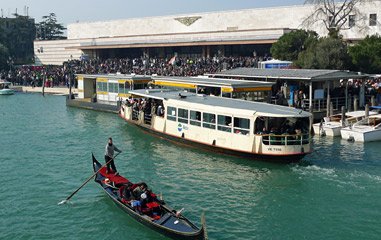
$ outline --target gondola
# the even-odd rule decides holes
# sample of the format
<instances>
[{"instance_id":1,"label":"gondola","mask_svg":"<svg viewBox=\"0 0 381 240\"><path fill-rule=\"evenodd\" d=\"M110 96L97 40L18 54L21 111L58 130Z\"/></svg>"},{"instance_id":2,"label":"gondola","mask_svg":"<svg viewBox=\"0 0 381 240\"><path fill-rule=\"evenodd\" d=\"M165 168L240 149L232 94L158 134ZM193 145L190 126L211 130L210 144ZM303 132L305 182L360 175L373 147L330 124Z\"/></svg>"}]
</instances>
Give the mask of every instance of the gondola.
<instances>
[{"instance_id":1,"label":"gondola","mask_svg":"<svg viewBox=\"0 0 381 240\"><path fill-rule=\"evenodd\" d=\"M146 226L164 235L173 239L182 239L203 240L207 239L205 227L205 221L202 215L202 228L198 227L182 215L180 210L179 212L170 208L164 201L157 198L155 194L151 192L147 192L149 201L139 206L135 206L135 201L139 201L132 194L127 198L125 192L137 187L137 184L134 184L124 177L113 173L106 173L106 167L103 167L92 154L94 174L95 172L95 182L99 183L99 184L108 196L112 199L114 203L134 219Z\"/></svg>"}]
</instances>

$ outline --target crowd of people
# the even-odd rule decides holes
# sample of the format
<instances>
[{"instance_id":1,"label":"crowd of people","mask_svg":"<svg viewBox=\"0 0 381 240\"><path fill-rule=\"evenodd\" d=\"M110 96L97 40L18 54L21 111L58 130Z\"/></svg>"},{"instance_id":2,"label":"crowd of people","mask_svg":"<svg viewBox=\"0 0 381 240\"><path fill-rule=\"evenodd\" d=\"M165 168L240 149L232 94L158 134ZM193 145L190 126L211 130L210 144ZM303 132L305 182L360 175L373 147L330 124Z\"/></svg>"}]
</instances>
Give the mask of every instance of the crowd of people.
<instances>
[{"instance_id":1,"label":"crowd of people","mask_svg":"<svg viewBox=\"0 0 381 240\"><path fill-rule=\"evenodd\" d=\"M241 67L255 67L259 60L255 57L218 57L206 58L202 57L198 58L174 57L170 59L166 58L147 58L141 57L139 58L132 58L110 59L102 60L98 59L78 60L71 60L65 63L61 66L54 66L50 65L41 67L37 66L25 66L15 67L8 71L4 71L0 72L1 78L10 81L16 85L33 86L41 86L45 77L45 86L51 87L56 86L68 86L70 81L75 74L105 74L114 73L144 75L151 75L155 74L159 76L193 76L202 75L206 73L214 73L225 70Z\"/></svg>"},{"instance_id":2,"label":"crowd of people","mask_svg":"<svg viewBox=\"0 0 381 240\"><path fill-rule=\"evenodd\" d=\"M31 86L42 86L44 81L46 87L69 86L70 84L75 85L75 74L105 74L114 73L144 75L173 76L195 76L202 75L206 73L215 73L223 70L227 70L242 67L257 67L258 61L265 60L261 57L213 57L207 58L203 57L195 58L185 57L159 58L153 58L142 57L138 58L125 58L115 59L117 58L103 60L97 59L75 60L71 60L60 66L47 65L45 66L24 66L14 67L7 71L4 70L0 72L0 77L16 85ZM365 79L365 95L371 96L374 95L378 104L381 104L381 78ZM363 80L348 81L348 93L352 96L360 95L359 94ZM339 96L343 96L346 87L343 81L342 85L331 90L331 97ZM277 96L278 91L274 91L272 96ZM288 104L282 100L282 104ZM308 91L303 91L304 94Z\"/></svg>"}]
</instances>

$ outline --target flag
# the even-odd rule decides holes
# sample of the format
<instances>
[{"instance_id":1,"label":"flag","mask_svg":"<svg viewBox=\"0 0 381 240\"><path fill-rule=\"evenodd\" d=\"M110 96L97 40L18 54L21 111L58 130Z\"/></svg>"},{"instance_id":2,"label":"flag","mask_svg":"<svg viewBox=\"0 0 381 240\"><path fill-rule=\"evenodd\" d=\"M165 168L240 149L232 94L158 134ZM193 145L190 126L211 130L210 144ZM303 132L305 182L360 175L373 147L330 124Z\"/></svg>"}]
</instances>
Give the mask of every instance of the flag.
<instances>
[{"instance_id":1,"label":"flag","mask_svg":"<svg viewBox=\"0 0 381 240\"><path fill-rule=\"evenodd\" d=\"M176 56L174 56L169 60L168 64L174 65L176 61Z\"/></svg>"}]
</instances>

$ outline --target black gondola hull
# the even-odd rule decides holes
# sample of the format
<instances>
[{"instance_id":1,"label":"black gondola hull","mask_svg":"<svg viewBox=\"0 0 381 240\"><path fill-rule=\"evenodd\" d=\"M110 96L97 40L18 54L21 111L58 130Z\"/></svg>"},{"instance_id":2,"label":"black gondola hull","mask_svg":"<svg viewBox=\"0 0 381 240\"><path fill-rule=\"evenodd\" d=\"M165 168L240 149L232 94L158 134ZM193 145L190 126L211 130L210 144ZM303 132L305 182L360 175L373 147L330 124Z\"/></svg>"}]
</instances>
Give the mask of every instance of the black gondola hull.
<instances>
[{"instance_id":1,"label":"black gondola hull","mask_svg":"<svg viewBox=\"0 0 381 240\"><path fill-rule=\"evenodd\" d=\"M173 239L200 240L205 239L204 232L204 228L198 229L196 231L191 233L187 232L179 232L155 223L144 215L138 213L134 209L123 203L118 199L116 195L112 193L109 189L104 187L100 180L105 177L98 172L95 176L95 181L100 184L105 193L109 196L114 203L131 217L142 224L151 229ZM99 168L100 164L93 155L93 167L95 173ZM168 209L167 205L162 207L164 207ZM188 222L191 224L193 223Z\"/></svg>"}]
</instances>

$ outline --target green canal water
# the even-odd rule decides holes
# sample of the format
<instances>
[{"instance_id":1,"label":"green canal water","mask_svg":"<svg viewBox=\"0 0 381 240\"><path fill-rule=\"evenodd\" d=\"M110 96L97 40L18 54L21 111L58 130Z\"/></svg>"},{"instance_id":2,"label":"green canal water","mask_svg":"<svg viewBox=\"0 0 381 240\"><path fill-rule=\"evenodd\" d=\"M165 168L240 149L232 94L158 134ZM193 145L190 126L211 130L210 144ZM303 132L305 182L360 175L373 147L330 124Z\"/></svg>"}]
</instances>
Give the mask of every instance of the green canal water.
<instances>
[{"instance_id":1,"label":"green canal water","mask_svg":"<svg viewBox=\"0 0 381 240\"><path fill-rule=\"evenodd\" d=\"M200 216L205 211L208 231L210 239L381 239L381 143L361 144L327 138L314 138L315 151L298 164L281 165L225 156L174 145L161 139L146 134L112 114L65 107L65 97L59 96L42 96L38 94L17 94L0 97L0 173L1 177L0 192L0 239L167 239L134 221L112 203L99 187L92 180L65 205L57 205L84 182L92 174L91 151L103 162L103 150L109 136L113 136L115 144L124 151L116 160L118 171L133 181L145 181L156 193L162 193L167 203L177 209L185 208L184 214L198 224Z\"/></svg>"}]
</instances>

